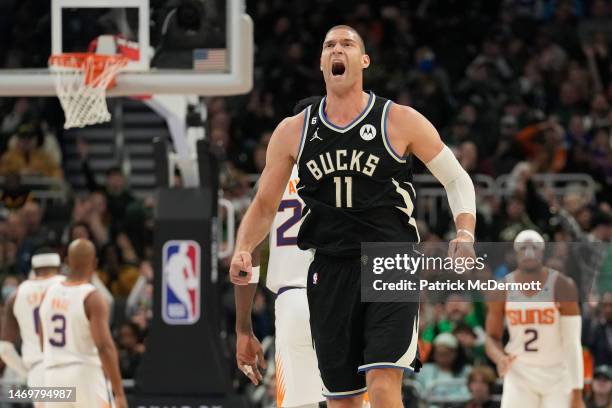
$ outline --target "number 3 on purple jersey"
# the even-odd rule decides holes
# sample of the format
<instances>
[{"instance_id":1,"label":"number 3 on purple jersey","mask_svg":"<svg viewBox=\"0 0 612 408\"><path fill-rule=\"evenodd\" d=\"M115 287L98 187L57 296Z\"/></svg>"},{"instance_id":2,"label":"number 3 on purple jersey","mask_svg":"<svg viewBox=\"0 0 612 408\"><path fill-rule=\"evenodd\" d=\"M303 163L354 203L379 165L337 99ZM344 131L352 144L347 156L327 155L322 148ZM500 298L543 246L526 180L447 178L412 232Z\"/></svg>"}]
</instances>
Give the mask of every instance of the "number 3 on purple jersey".
<instances>
[{"instance_id":1,"label":"number 3 on purple jersey","mask_svg":"<svg viewBox=\"0 0 612 408\"><path fill-rule=\"evenodd\" d=\"M292 209L293 211L292 215L283 223L277 228L276 235L276 240L277 246L282 246L297 245L297 236L286 236L287 231L300 221L302 212L302 205L300 201L296 199L287 199L281 201L277 212L282 212L288 209Z\"/></svg>"},{"instance_id":2,"label":"number 3 on purple jersey","mask_svg":"<svg viewBox=\"0 0 612 408\"><path fill-rule=\"evenodd\" d=\"M64 347L66 343L66 319L64 315L56 314L51 317L51 321L55 323L56 322L60 323L54 327L54 335L59 335L59 339L57 339L57 336L53 336L56 338L49 337L49 343L56 347Z\"/></svg>"}]
</instances>

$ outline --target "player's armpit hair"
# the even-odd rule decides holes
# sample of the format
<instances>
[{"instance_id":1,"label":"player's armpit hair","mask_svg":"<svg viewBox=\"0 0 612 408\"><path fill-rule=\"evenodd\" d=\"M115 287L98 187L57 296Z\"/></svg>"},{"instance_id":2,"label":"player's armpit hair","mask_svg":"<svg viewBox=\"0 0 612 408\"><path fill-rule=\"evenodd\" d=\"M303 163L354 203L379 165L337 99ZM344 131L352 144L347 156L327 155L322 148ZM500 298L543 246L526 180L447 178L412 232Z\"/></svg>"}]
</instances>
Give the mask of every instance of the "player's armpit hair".
<instances>
[{"instance_id":1,"label":"player's armpit hair","mask_svg":"<svg viewBox=\"0 0 612 408\"><path fill-rule=\"evenodd\" d=\"M28 371L22 359L17 352L13 343L6 341L0 341L0 357L6 364L9 367L15 371L21 376L26 377Z\"/></svg>"},{"instance_id":2,"label":"player's armpit hair","mask_svg":"<svg viewBox=\"0 0 612 408\"><path fill-rule=\"evenodd\" d=\"M462 167L450 149L446 146L430 161L425 165L444 187L446 191L454 221L460 213L469 213L476 216L475 191L474 186L471 179L467 173Z\"/></svg>"},{"instance_id":3,"label":"player's armpit hair","mask_svg":"<svg viewBox=\"0 0 612 408\"><path fill-rule=\"evenodd\" d=\"M296 115L303 111L304 109L310 105L313 105L318 103L322 98L321 96L309 96L311 97L304 98L297 102L293 109L293 114Z\"/></svg>"},{"instance_id":4,"label":"player's armpit hair","mask_svg":"<svg viewBox=\"0 0 612 408\"><path fill-rule=\"evenodd\" d=\"M582 389L584 385L584 364L582 352L581 338L582 320L580 315L562 315L560 319L561 337L564 354L566 358L571 387L573 389Z\"/></svg>"}]
</instances>

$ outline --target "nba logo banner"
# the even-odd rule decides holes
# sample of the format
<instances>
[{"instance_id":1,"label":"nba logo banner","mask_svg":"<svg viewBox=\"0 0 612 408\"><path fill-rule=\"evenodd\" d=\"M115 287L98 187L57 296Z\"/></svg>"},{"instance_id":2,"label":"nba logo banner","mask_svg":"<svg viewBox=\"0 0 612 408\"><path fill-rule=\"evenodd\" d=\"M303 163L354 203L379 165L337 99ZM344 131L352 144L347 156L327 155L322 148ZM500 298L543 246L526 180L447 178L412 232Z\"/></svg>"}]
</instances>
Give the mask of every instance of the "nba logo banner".
<instances>
[{"instance_id":1,"label":"nba logo banner","mask_svg":"<svg viewBox=\"0 0 612 408\"><path fill-rule=\"evenodd\" d=\"M162 319L169 325L184 325L193 324L199 320L200 314L200 300L201 254L199 243L192 240L170 240L164 244L162 252Z\"/></svg>"}]
</instances>

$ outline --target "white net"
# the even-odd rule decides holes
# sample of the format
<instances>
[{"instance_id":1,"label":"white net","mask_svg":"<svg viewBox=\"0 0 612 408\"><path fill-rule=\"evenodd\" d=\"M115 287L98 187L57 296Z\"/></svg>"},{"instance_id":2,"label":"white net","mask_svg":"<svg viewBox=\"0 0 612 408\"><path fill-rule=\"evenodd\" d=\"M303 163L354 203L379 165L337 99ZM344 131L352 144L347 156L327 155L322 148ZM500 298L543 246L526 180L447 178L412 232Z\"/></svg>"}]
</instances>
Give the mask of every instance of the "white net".
<instances>
[{"instance_id":1,"label":"white net","mask_svg":"<svg viewBox=\"0 0 612 408\"><path fill-rule=\"evenodd\" d=\"M106 102L106 90L117 74L127 63L127 58L120 55L74 54L53 55L49 60L50 70L54 76L57 94L65 114L65 129L84 126L106 122L111 119Z\"/></svg>"}]
</instances>

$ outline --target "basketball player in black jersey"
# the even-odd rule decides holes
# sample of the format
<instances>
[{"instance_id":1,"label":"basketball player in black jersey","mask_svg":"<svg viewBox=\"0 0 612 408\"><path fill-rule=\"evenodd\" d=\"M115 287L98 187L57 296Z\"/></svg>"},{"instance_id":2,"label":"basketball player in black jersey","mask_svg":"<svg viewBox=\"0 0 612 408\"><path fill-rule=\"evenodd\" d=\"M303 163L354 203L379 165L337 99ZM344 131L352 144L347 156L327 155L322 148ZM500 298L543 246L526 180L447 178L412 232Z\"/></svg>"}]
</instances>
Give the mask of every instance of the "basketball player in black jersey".
<instances>
[{"instance_id":1,"label":"basketball player in black jersey","mask_svg":"<svg viewBox=\"0 0 612 408\"><path fill-rule=\"evenodd\" d=\"M450 244L456 251L460 242L473 243L475 223L475 196L473 184L429 121L412 108L396 104L363 90L363 71L371 64L362 40L355 30L348 26L335 26L325 36L320 62L326 85L326 96L297 115L283 120L275 130L268 147L265 167L260 178L258 191L241 224L230 269L230 278L234 284L245 285L251 280L251 252L267 235L294 163L298 163L299 177L298 191L306 206L302 212L303 223L298 235L299 248L313 250L314 256L309 271L307 290L313 340L329 407L361 407L363 393L367 390L372 408L401 408L401 387L403 370L411 370L416 355L418 303L372 303L360 302L360 242L419 242L419 236L413 215L415 192L410 181L411 173L409 154L413 154L422 161L445 188L457 229L457 236ZM244 371L258 370L258 359L254 356Z\"/></svg>"}]
</instances>

